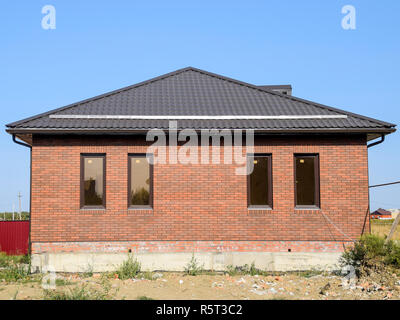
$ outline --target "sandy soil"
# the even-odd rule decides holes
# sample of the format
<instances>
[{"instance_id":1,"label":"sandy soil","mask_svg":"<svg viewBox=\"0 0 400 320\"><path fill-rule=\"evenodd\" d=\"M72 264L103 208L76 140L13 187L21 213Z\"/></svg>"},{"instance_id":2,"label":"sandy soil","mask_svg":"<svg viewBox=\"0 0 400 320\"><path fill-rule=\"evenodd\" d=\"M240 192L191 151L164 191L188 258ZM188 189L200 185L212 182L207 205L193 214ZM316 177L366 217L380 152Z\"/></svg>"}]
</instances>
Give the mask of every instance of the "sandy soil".
<instances>
[{"instance_id":1,"label":"sandy soil","mask_svg":"<svg viewBox=\"0 0 400 320\"><path fill-rule=\"evenodd\" d=\"M142 297L154 299L210 299L214 300L229 299L316 299L400 299L400 284L392 288L387 288L365 281L351 287L342 285L342 278L337 276L326 276L318 275L310 277L306 277L294 274L289 274L278 276L248 276L211 275L189 276L177 273L158 273L159 278L154 280L138 279L121 280L117 279L104 279L99 273L91 277L83 278L78 275L58 275L58 279L64 279L65 284L57 286L57 291L69 291L74 287L83 285L89 288L102 289L101 283L105 280L110 288L110 299L138 299ZM43 299L44 292L41 281L22 283L0 283L0 299Z\"/></svg>"}]
</instances>

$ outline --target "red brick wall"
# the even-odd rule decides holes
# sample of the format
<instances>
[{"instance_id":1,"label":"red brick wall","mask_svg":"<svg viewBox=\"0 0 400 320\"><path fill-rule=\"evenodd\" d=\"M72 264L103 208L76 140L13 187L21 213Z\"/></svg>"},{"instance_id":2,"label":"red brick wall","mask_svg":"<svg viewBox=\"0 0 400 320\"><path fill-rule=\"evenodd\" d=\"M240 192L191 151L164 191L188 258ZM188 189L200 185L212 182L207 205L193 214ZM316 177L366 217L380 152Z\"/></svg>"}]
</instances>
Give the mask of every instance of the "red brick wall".
<instances>
[{"instance_id":1,"label":"red brick wall","mask_svg":"<svg viewBox=\"0 0 400 320\"><path fill-rule=\"evenodd\" d=\"M354 136L342 137L304 137L256 138L255 152L272 153L273 189L273 210L248 210L247 205L246 176L235 175L236 164L188 165L172 164L154 165L154 210L133 210L127 208L127 177L128 153L145 153L147 147L143 137L96 137L34 137L32 152L32 217L31 236L32 242L55 242L164 241L227 241L231 240L254 241L347 241L359 237L363 229L368 230L368 220L366 216L368 205L368 176L366 138ZM293 153L320 153L320 178L321 210L295 210L294 205L294 182ZM106 153L106 196L107 202L105 210L90 210L80 209L80 153Z\"/></svg>"}]
</instances>

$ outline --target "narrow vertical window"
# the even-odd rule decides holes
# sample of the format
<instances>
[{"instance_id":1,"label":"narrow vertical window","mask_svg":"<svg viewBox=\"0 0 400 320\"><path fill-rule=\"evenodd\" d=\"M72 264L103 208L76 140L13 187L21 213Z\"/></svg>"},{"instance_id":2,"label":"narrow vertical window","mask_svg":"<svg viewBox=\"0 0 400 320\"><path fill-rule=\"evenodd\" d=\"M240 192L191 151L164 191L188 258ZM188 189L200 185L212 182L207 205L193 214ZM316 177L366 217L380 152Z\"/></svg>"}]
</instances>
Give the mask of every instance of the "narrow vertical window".
<instances>
[{"instance_id":1,"label":"narrow vertical window","mask_svg":"<svg viewBox=\"0 0 400 320\"><path fill-rule=\"evenodd\" d=\"M133 208L150 207L152 206L152 166L150 163L148 158L143 154L133 154L128 156L128 181L128 206Z\"/></svg>"},{"instance_id":2,"label":"narrow vertical window","mask_svg":"<svg viewBox=\"0 0 400 320\"><path fill-rule=\"evenodd\" d=\"M257 155L252 156L248 156L248 161L253 162L253 170L248 176L248 206L256 208L261 207L268 208L272 208L272 166L271 155Z\"/></svg>"},{"instance_id":3,"label":"narrow vertical window","mask_svg":"<svg viewBox=\"0 0 400 320\"><path fill-rule=\"evenodd\" d=\"M81 207L105 207L105 154L81 154Z\"/></svg>"},{"instance_id":4,"label":"narrow vertical window","mask_svg":"<svg viewBox=\"0 0 400 320\"><path fill-rule=\"evenodd\" d=\"M296 206L300 207L305 206L313 206L320 207L319 180L319 156L306 154L307 155L295 155L295 202Z\"/></svg>"}]
</instances>

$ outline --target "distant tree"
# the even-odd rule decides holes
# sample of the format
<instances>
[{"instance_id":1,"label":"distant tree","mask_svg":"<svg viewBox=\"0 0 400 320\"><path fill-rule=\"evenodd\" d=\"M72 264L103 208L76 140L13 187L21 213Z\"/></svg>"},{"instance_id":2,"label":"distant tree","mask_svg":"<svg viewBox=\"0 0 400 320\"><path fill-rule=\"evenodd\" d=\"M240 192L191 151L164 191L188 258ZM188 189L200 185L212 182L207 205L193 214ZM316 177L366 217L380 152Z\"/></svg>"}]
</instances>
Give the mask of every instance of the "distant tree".
<instances>
[{"instance_id":1,"label":"distant tree","mask_svg":"<svg viewBox=\"0 0 400 320\"><path fill-rule=\"evenodd\" d=\"M131 193L131 204L134 205L148 205L149 203L149 190L148 192L145 188L141 187L141 188L134 190Z\"/></svg>"},{"instance_id":2,"label":"distant tree","mask_svg":"<svg viewBox=\"0 0 400 320\"><path fill-rule=\"evenodd\" d=\"M84 190L85 204L88 205L102 205L102 198L96 191L96 182L94 179L90 178L89 180L85 180L85 186Z\"/></svg>"}]
</instances>

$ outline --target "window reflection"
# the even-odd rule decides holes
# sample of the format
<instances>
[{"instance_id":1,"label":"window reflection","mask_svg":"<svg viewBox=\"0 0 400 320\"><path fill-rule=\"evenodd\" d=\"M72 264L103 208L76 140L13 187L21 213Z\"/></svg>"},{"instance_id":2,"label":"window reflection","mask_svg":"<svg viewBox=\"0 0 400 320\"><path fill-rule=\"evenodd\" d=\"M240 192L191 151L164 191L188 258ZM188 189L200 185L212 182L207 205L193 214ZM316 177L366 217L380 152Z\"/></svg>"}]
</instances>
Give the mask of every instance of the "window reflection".
<instances>
[{"instance_id":1,"label":"window reflection","mask_svg":"<svg viewBox=\"0 0 400 320\"><path fill-rule=\"evenodd\" d=\"M129 191L130 199L130 205L135 206L146 206L150 205L150 188L151 184L150 177L150 165L146 157L134 156L130 156L130 193Z\"/></svg>"},{"instance_id":2,"label":"window reflection","mask_svg":"<svg viewBox=\"0 0 400 320\"><path fill-rule=\"evenodd\" d=\"M318 205L318 198L319 198L317 186L318 182L317 170L317 156L296 156L295 160L296 170L296 205L300 205L309 206Z\"/></svg>"},{"instance_id":3,"label":"window reflection","mask_svg":"<svg viewBox=\"0 0 400 320\"><path fill-rule=\"evenodd\" d=\"M104 157L84 157L84 193L84 197L83 206L98 206L103 205L104 181Z\"/></svg>"},{"instance_id":4,"label":"window reflection","mask_svg":"<svg viewBox=\"0 0 400 320\"><path fill-rule=\"evenodd\" d=\"M270 156L255 156L252 161L253 161L254 167L252 172L249 177L250 181L249 182L249 205L256 206L272 206L272 202L270 194L271 183L270 170L269 171L270 163Z\"/></svg>"}]
</instances>

